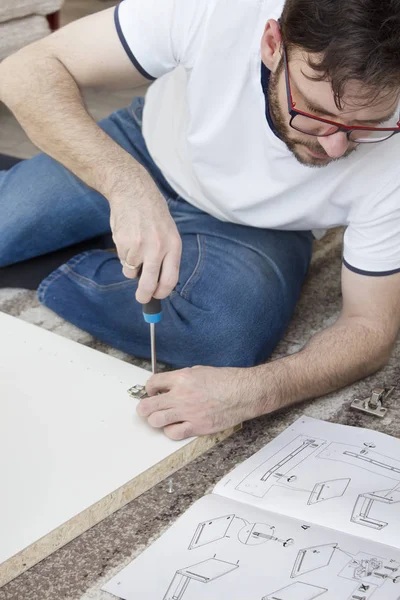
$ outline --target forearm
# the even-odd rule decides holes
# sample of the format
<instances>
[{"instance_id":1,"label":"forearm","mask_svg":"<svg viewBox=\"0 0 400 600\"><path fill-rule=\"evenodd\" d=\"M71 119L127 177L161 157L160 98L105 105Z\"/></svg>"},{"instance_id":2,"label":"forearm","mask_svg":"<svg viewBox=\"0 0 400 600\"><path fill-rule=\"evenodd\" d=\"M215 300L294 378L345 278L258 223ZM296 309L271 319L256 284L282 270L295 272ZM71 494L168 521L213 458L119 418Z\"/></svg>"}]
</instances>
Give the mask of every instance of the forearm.
<instances>
[{"instance_id":1,"label":"forearm","mask_svg":"<svg viewBox=\"0 0 400 600\"><path fill-rule=\"evenodd\" d=\"M385 335L360 320L348 318L340 318L334 325L315 335L300 352L258 367L254 374L258 381L258 392L260 400L260 414L284 407L300 401L321 396L352 383L374 372L383 366L389 358L392 346L391 340L385 339Z\"/></svg>"},{"instance_id":2,"label":"forearm","mask_svg":"<svg viewBox=\"0 0 400 600\"><path fill-rule=\"evenodd\" d=\"M118 195L118 190L134 178L142 180L144 186L151 189L153 185L146 171L124 150L109 137L95 122L87 112L79 89L73 78L61 62L33 44L29 52L23 50L0 63L0 99L10 108L30 138L41 150L54 158L65 166L88 185L97 190L109 199L113 195Z\"/></svg>"}]
</instances>

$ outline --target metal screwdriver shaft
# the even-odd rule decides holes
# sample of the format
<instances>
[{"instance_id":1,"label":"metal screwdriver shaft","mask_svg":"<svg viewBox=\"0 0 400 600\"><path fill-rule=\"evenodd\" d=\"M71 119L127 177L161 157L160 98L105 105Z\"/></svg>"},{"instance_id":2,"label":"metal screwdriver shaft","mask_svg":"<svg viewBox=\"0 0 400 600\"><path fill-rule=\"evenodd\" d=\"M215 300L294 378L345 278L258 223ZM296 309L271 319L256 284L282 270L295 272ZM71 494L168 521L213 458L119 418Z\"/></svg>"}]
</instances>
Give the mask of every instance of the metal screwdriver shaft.
<instances>
[{"instance_id":1,"label":"metal screwdriver shaft","mask_svg":"<svg viewBox=\"0 0 400 600\"><path fill-rule=\"evenodd\" d=\"M156 374L156 342L155 325L161 321L162 317L162 311L161 300L153 298L149 303L143 305L143 316L145 321L150 324L150 331L151 353L152 374Z\"/></svg>"},{"instance_id":2,"label":"metal screwdriver shaft","mask_svg":"<svg viewBox=\"0 0 400 600\"><path fill-rule=\"evenodd\" d=\"M152 373L155 374L156 372L156 343L155 324L160 322L162 318L162 308L161 301L153 297L150 301L142 306L142 310L144 319L146 323L150 324L150 335L151 355L151 359ZM142 266L138 273L138 278L140 278L142 271Z\"/></svg>"},{"instance_id":3,"label":"metal screwdriver shaft","mask_svg":"<svg viewBox=\"0 0 400 600\"><path fill-rule=\"evenodd\" d=\"M156 374L156 346L155 327L155 323L151 323L150 326L151 351L151 356L152 374Z\"/></svg>"}]
</instances>

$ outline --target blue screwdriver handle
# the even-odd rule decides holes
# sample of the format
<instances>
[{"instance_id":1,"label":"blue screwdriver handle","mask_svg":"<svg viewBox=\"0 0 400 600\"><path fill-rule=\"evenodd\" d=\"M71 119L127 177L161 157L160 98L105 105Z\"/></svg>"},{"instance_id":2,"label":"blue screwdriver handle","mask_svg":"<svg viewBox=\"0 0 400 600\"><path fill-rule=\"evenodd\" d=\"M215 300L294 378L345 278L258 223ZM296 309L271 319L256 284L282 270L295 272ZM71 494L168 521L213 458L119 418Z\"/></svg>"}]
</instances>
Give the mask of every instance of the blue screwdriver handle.
<instances>
[{"instance_id":1,"label":"blue screwdriver handle","mask_svg":"<svg viewBox=\"0 0 400 600\"><path fill-rule=\"evenodd\" d=\"M152 324L159 323L162 318L162 309L161 300L153 298L147 303L142 305L142 310L144 319L146 323ZM142 265L141 265L137 276L139 280L142 273Z\"/></svg>"},{"instance_id":2,"label":"blue screwdriver handle","mask_svg":"<svg viewBox=\"0 0 400 600\"><path fill-rule=\"evenodd\" d=\"M144 304L142 309L143 313L144 320L148 323L152 324L161 322L162 316L162 309L161 300L153 298L148 303Z\"/></svg>"}]
</instances>

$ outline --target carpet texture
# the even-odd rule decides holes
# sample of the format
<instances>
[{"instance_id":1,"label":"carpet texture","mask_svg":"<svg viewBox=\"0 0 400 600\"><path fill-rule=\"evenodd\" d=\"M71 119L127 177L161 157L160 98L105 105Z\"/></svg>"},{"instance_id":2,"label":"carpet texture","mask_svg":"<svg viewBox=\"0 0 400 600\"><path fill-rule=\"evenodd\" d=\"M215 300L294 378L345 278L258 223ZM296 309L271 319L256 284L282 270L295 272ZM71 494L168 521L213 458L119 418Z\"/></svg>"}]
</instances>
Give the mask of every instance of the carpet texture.
<instances>
[{"instance_id":1,"label":"carpet texture","mask_svg":"<svg viewBox=\"0 0 400 600\"><path fill-rule=\"evenodd\" d=\"M398 387L387 403L389 410L385 418L381 420L350 410L350 403L356 397L368 397L373 388L393 384L400 379L400 344L397 345L390 363L378 373L340 391L314 401L301 404L290 409L246 423L241 431L173 475L174 493L169 495L167 482L163 482L93 528L1 589L0 600L111 600L112 596L100 591L100 587L111 577L141 552L181 515L193 502L205 494L227 472L258 450L304 413L310 416L334 422L376 429L400 438L399 405L400 393ZM341 302L340 281L342 230L333 230L316 245L311 267L295 316L281 343L274 354L274 359L298 351L313 334L334 322L340 312ZM0 310L116 357L150 370L149 362L134 359L106 346L62 320L49 310L39 305L34 292L3 288L0 292Z\"/></svg>"}]
</instances>

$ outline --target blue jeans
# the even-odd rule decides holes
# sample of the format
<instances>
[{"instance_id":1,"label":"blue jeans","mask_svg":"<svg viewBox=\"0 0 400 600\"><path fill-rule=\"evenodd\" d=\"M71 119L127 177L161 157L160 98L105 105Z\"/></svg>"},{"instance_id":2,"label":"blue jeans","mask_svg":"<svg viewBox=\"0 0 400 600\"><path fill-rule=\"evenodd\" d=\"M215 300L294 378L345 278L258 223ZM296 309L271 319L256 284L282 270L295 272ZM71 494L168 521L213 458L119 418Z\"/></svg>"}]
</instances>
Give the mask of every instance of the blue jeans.
<instances>
[{"instance_id":1,"label":"blue jeans","mask_svg":"<svg viewBox=\"0 0 400 600\"><path fill-rule=\"evenodd\" d=\"M146 147L141 131L143 99L136 99L130 107L116 112L100 123L102 128L149 171L165 199L182 238L183 250L179 282L172 294L163 303L163 320L157 327L157 358L177 368L197 364L219 366L250 366L266 361L282 336L292 316L309 263L312 249L311 232L289 232L259 229L220 221L189 204L175 193L154 163ZM88 187L54 160L43 154L18 164L8 171L0 171L0 266L5 266L110 232L108 203L104 197ZM146 358L150 356L149 327L143 320L141 307L134 298L138 281L125 279L116 253L104 250L92 250L76 256L48 276L40 285L38 295L40 302L64 318L107 344L133 355Z\"/></svg>"}]
</instances>

